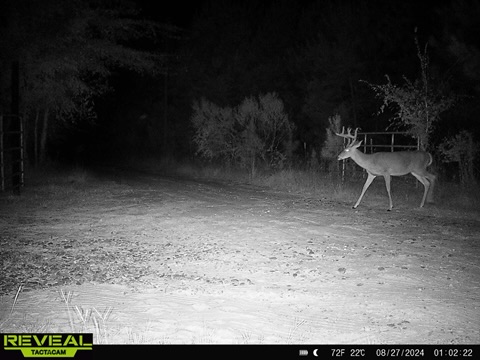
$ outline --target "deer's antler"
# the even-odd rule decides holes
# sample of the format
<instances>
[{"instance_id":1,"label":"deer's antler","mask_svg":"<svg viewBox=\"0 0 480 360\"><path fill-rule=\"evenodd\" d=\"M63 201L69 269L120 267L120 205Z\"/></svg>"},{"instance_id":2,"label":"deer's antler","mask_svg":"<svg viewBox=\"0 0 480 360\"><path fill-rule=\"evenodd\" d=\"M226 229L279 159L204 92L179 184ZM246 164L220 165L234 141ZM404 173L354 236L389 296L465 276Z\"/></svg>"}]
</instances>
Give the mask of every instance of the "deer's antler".
<instances>
[{"instance_id":1,"label":"deer's antler","mask_svg":"<svg viewBox=\"0 0 480 360\"><path fill-rule=\"evenodd\" d=\"M355 142L357 137L357 134L359 129L358 126L355 130L355 132L352 136L352 130L349 126L349 128L347 128L347 133L345 133L345 127L342 127L342 133L334 133L338 136L349 139L348 144L349 145Z\"/></svg>"}]
</instances>

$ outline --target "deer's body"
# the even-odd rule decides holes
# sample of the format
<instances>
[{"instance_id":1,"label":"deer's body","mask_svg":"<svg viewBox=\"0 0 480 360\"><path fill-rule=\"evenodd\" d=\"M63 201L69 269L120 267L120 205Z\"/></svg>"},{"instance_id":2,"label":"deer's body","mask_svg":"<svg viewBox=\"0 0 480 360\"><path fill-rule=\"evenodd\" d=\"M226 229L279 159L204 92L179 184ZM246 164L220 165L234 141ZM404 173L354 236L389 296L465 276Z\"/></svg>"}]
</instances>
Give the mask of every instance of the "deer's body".
<instances>
[{"instance_id":1,"label":"deer's body","mask_svg":"<svg viewBox=\"0 0 480 360\"><path fill-rule=\"evenodd\" d=\"M431 164L432 160L431 156L428 152L420 151L384 152L380 152L371 154L365 154L358 150L352 152L351 158L360 166L365 169L370 173L377 176L383 176L388 173L392 176L400 176L408 174L422 167L426 167Z\"/></svg>"},{"instance_id":2,"label":"deer's body","mask_svg":"<svg viewBox=\"0 0 480 360\"><path fill-rule=\"evenodd\" d=\"M336 134L347 138L353 139L347 146L343 152L339 154L338 159L341 160L350 158L367 171L368 175L360 196L353 208L356 208L360 203L366 191L376 176L380 176L384 177L389 200L389 210L393 209L390 186L391 176L402 176L410 173L418 179L424 186L425 190L420 207L424 207L425 201L433 203L433 190L436 177L425 169L432 163L432 155L423 151L380 152L372 154L364 154L357 148L361 145L362 141L357 142L356 139L357 130L352 136L349 129L348 134Z\"/></svg>"}]
</instances>

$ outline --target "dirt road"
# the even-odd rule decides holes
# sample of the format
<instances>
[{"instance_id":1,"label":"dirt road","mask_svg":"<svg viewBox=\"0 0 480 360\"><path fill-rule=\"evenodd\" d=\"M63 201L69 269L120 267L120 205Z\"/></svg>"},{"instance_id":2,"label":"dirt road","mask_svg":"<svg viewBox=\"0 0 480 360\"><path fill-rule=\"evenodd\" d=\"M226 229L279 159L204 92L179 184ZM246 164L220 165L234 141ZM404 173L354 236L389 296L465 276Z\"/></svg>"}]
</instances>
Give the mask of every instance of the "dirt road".
<instances>
[{"instance_id":1,"label":"dirt road","mask_svg":"<svg viewBox=\"0 0 480 360\"><path fill-rule=\"evenodd\" d=\"M422 209L405 207L387 213L384 206L370 206L367 201L354 211L351 204L274 192L263 188L204 182L137 173L102 176L86 183L28 189L20 199L0 198L0 254L2 261L0 284L0 332L93 331L96 343L276 343L421 344L480 343L480 219L430 207ZM15 302L15 293L23 285Z\"/></svg>"}]
</instances>

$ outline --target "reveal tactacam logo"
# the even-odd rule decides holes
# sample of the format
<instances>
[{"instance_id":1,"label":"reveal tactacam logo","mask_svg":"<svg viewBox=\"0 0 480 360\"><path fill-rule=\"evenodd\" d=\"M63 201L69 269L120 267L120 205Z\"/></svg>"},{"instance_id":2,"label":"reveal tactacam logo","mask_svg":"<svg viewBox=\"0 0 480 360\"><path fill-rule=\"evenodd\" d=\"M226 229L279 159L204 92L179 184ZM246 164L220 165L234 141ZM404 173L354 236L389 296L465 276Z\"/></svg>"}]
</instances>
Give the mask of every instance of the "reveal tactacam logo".
<instances>
[{"instance_id":1,"label":"reveal tactacam logo","mask_svg":"<svg viewBox=\"0 0 480 360\"><path fill-rule=\"evenodd\" d=\"M78 350L92 350L93 334L2 334L3 338L3 350L17 350L21 351L24 357L33 358L57 357L62 358L73 358Z\"/></svg>"}]
</instances>

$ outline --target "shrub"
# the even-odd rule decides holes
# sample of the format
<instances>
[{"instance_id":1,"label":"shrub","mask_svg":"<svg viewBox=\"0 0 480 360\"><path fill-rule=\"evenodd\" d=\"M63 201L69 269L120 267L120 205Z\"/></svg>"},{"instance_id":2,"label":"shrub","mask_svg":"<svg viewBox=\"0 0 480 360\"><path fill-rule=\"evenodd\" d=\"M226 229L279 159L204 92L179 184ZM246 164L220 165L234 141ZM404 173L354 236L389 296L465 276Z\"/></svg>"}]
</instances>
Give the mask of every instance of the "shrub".
<instances>
[{"instance_id":1,"label":"shrub","mask_svg":"<svg viewBox=\"0 0 480 360\"><path fill-rule=\"evenodd\" d=\"M234 108L227 107L222 108L204 99L194 102L193 107L192 123L195 129L194 141L197 147L197 154L211 160L219 160L226 164L237 164L244 168L248 168L252 177L255 175L258 159L268 168L275 169L282 169L292 153L292 133L295 126L288 119L282 100L274 92L256 97L248 97L238 106Z\"/></svg>"}]
</instances>

